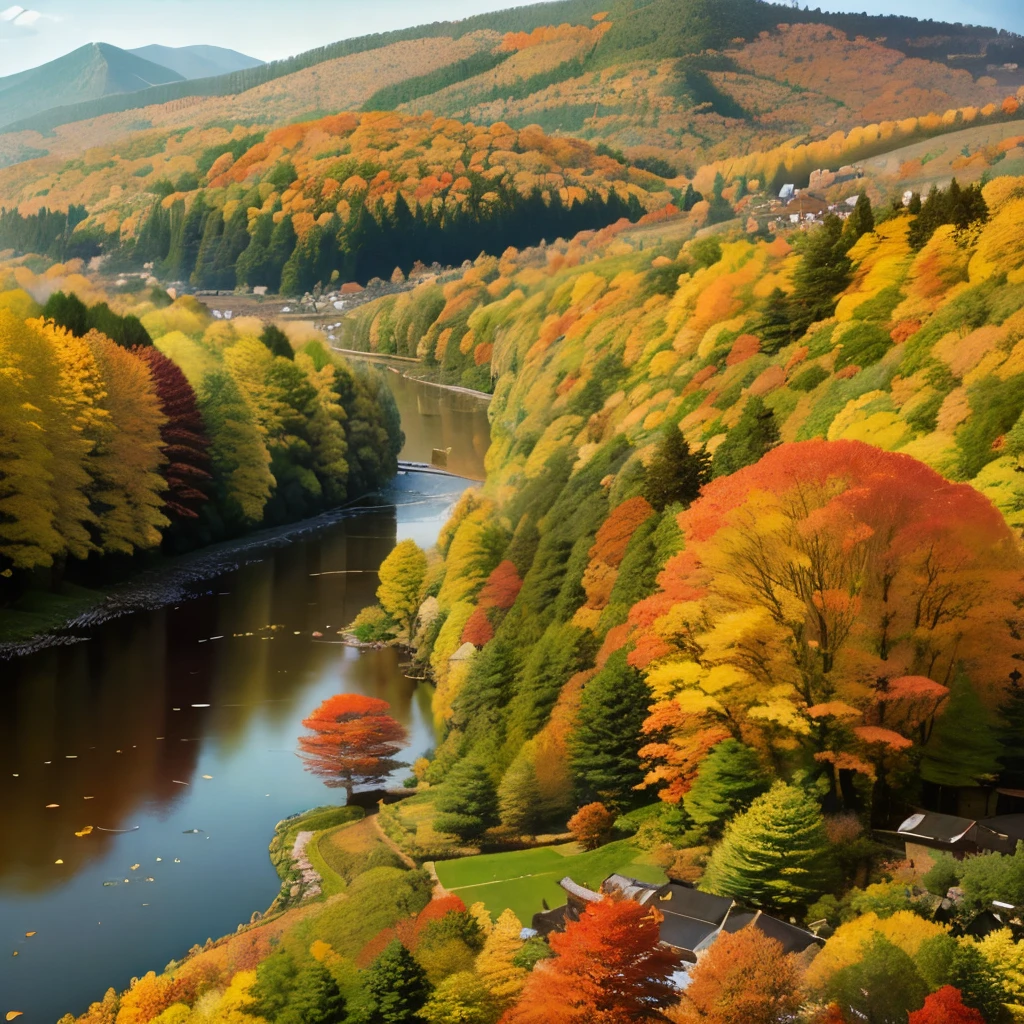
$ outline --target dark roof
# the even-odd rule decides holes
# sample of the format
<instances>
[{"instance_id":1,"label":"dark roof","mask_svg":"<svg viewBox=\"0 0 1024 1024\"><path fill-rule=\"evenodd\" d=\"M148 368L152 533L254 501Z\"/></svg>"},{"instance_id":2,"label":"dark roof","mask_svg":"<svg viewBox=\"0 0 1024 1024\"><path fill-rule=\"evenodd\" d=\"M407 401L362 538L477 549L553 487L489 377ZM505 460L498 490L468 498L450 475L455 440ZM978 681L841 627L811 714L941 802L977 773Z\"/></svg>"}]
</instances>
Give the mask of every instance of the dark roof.
<instances>
[{"instance_id":1,"label":"dark roof","mask_svg":"<svg viewBox=\"0 0 1024 1024\"><path fill-rule=\"evenodd\" d=\"M697 920L720 925L725 919L733 905L732 898L717 896L676 884L668 884L658 895L656 904L659 910L668 916L683 916Z\"/></svg>"},{"instance_id":2,"label":"dark roof","mask_svg":"<svg viewBox=\"0 0 1024 1024\"><path fill-rule=\"evenodd\" d=\"M661 941L692 956L700 945L719 930L720 925L685 917L666 914L660 925L660 935Z\"/></svg>"},{"instance_id":3,"label":"dark roof","mask_svg":"<svg viewBox=\"0 0 1024 1024\"><path fill-rule=\"evenodd\" d=\"M536 913L532 919L532 927L535 931L544 936L556 931L561 931L565 929L568 908L567 904L553 909Z\"/></svg>"},{"instance_id":4,"label":"dark roof","mask_svg":"<svg viewBox=\"0 0 1024 1024\"><path fill-rule=\"evenodd\" d=\"M779 942L786 954L802 952L812 945L821 944L821 940L810 932L789 923L770 916L760 911L732 911L723 924L723 931L734 933L751 924L768 937Z\"/></svg>"},{"instance_id":5,"label":"dark roof","mask_svg":"<svg viewBox=\"0 0 1024 1024\"><path fill-rule=\"evenodd\" d=\"M899 826L898 833L903 837L920 839L952 845L965 838L974 839L970 834L976 824L974 820L951 815L928 812L922 812L910 816Z\"/></svg>"},{"instance_id":6,"label":"dark roof","mask_svg":"<svg viewBox=\"0 0 1024 1024\"><path fill-rule=\"evenodd\" d=\"M1015 843L1019 841L1024 841L1024 814L1005 814L979 820L977 824L982 827L1006 836Z\"/></svg>"}]
</instances>

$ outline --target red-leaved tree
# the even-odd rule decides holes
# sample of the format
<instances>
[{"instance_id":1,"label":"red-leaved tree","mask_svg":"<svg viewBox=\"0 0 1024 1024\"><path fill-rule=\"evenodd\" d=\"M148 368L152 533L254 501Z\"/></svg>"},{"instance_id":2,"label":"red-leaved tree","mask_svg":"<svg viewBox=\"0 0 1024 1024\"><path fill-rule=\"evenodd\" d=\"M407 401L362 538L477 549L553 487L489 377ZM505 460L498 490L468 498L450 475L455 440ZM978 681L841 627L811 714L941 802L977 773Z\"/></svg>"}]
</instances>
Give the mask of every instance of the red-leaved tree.
<instances>
[{"instance_id":1,"label":"red-leaved tree","mask_svg":"<svg viewBox=\"0 0 1024 1024\"><path fill-rule=\"evenodd\" d=\"M194 391L181 369L154 346L135 347L132 352L146 364L150 371L162 411L168 419L161 430L162 452L167 461L163 474L168 485L165 495L165 510L171 520L196 519L199 509L208 499L206 489L210 480L208 451L209 443Z\"/></svg>"},{"instance_id":2,"label":"red-leaved tree","mask_svg":"<svg viewBox=\"0 0 1024 1024\"><path fill-rule=\"evenodd\" d=\"M614 815L599 801L582 806L568 821L568 827L574 838L585 850L593 850L604 844L610 838L614 822Z\"/></svg>"},{"instance_id":3,"label":"red-leaved tree","mask_svg":"<svg viewBox=\"0 0 1024 1024\"><path fill-rule=\"evenodd\" d=\"M679 1024L781 1024L793 1020L801 1004L800 973L795 957L786 955L781 944L754 927L749 926L734 933L721 933L707 952L690 971L691 981L679 1006L670 1012L671 1019Z\"/></svg>"},{"instance_id":4,"label":"red-leaved tree","mask_svg":"<svg viewBox=\"0 0 1024 1024\"><path fill-rule=\"evenodd\" d=\"M356 785L380 785L393 770L406 765L394 757L409 739L406 728L387 713L391 705L384 700L355 694L340 694L326 699L302 725L312 732L299 738L300 751L307 770L323 778L328 786L344 788L350 802Z\"/></svg>"},{"instance_id":5,"label":"red-leaved tree","mask_svg":"<svg viewBox=\"0 0 1024 1024\"><path fill-rule=\"evenodd\" d=\"M985 1024L985 1019L978 1010L964 1005L960 990L947 984L927 997L922 1008L909 1014L909 1024Z\"/></svg>"},{"instance_id":6,"label":"red-leaved tree","mask_svg":"<svg viewBox=\"0 0 1024 1024\"><path fill-rule=\"evenodd\" d=\"M550 943L556 957L539 962L529 978L517 1004L504 1014L499 1024L634 1024L647 1020L676 1001L676 992L669 979L683 964L680 956L660 943L659 914L653 909L628 900L608 897L588 907L577 921L569 923L564 933L551 935Z\"/></svg>"}]
</instances>

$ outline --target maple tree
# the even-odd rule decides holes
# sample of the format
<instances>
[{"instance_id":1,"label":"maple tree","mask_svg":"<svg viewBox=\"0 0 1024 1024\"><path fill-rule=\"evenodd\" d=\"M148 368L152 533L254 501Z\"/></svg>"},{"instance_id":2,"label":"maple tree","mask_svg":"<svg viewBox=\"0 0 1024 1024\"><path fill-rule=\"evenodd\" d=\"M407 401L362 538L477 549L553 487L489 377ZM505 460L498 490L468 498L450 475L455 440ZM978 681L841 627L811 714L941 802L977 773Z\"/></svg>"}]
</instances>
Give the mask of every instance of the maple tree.
<instances>
[{"instance_id":1,"label":"maple tree","mask_svg":"<svg viewBox=\"0 0 1024 1024\"><path fill-rule=\"evenodd\" d=\"M607 842L611 835L614 817L601 802L593 802L582 807L570 818L567 826L576 841L586 850L593 850Z\"/></svg>"},{"instance_id":2,"label":"maple tree","mask_svg":"<svg viewBox=\"0 0 1024 1024\"><path fill-rule=\"evenodd\" d=\"M405 765L394 757L409 739L406 728L388 714L391 705L383 700L356 694L339 694L325 700L302 724L310 733L299 738L300 753L307 769L325 780L326 785L345 788L350 803L356 785L378 785L384 782L390 773Z\"/></svg>"},{"instance_id":3,"label":"maple tree","mask_svg":"<svg viewBox=\"0 0 1024 1024\"><path fill-rule=\"evenodd\" d=\"M571 1022L599 1024L632 1024L675 1002L676 996L669 977L683 965L679 954L660 944L659 924L652 910L631 901L607 897L587 907L578 920L569 922L564 933L554 933L549 940L556 956L538 963L527 981L518 1003L504 1014L500 1024L559 1024Z\"/></svg>"},{"instance_id":4,"label":"maple tree","mask_svg":"<svg viewBox=\"0 0 1024 1024\"><path fill-rule=\"evenodd\" d=\"M689 973L690 980L679 1006L669 1012L670 1019L681 1024L780 1024L792 1019L802 1004L801 972L795 957L785 954L781 944L751 925L732 933L722 932Z\"/></svg>"},{"instance_id":5,"label":"maple tree","mask_svg":"<svg viewBox=\"0 0 1024 1024\"><path fill-rule=\"evenodd\" d=\"M946 985L926 997L923 1007L910 1013L908 1019L909 1024L985 1024L985 1019L979 1011L964 1005L959 991L954 987Z\"/></svg>"}]
</instances>

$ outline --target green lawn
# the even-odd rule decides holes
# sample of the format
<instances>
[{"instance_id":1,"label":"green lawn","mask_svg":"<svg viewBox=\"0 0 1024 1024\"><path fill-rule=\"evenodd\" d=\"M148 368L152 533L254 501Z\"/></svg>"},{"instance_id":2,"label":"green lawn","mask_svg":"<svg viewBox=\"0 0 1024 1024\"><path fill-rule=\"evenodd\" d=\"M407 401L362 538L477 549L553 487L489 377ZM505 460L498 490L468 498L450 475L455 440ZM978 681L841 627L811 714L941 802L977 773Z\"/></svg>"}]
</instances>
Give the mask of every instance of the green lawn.
<instances>
[{"instance_id":1,"label":"green lawn","mask_svg":"<svg viewBox=\"0 0 1024 1024\"><path fill-rule=\"evenodd\" d=\"M439 862L435 865L438 876L445 888L459 895L467 905L481 900L495 919L505 908L511 908L524 925L529 925L533 914L543 909L543 900L552 908L565 903L565 893L557 884L566 874L577 882L596 888L610 873L619 872L644 881L663 882L667 877L648 857L628 840L621 840L591 852L581 852L576 844L483 855Z\"/></svg>"}]
</instances>

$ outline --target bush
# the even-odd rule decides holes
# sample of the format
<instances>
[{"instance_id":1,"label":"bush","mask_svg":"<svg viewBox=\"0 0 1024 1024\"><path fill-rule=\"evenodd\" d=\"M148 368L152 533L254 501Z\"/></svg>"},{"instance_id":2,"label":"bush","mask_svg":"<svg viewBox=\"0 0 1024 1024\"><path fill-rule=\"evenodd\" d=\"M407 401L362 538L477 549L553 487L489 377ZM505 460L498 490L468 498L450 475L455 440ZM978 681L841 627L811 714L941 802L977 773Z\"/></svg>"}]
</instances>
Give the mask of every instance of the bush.
<instances>
[{"instance_id":1,"label":"bush","mask_svg":"<svg viewBox=\"0 0 1024 1024\"><path fill-rule=\"evenodd\" d=\"M398 627L382 608L378 605L373 605L361 610L346 630L363 643L385 642L394 639L398 633Z\"/></svg>"},{"instance_id":2,"label":"bush","mask_svg":"<svg viewBox=\"0 0 1024 1024\"><path fill-rule=\"evenodd\" d=\"M593 802L582 807L568 822L568 828L578 843L586 850L593 850L609 841L615 818L601 802Z\"/></svg>"}]
</instances>

